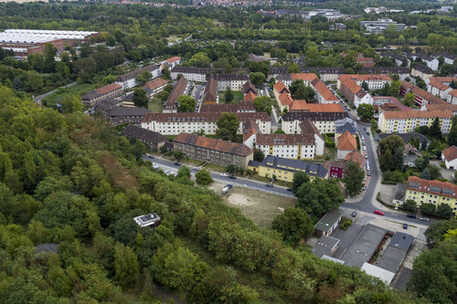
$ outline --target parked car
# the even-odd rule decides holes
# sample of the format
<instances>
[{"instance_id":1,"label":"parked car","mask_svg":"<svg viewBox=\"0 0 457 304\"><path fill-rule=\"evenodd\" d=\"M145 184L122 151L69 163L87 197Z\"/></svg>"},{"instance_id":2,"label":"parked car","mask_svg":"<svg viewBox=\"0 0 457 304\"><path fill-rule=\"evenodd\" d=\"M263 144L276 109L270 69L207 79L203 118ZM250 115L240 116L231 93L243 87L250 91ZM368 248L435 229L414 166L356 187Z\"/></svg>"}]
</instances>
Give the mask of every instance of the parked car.
<instances>
[{"instance_id":1,"label":"parked car","mask_svg":"<svg viewBox=\"0 0 457 304\"><path fill-rule=\"evenodd\" d=\"M363 191L367 190L366 189L366 187L364 186L360 189Z\"/></svg>"},{"instance_id":2,"label":"parked car","mask_svg":"<svg viewBox=\"0 0 457 304\"><path fill-rule=\"evenodd\" d=\"M232 179L236 179L236 177L237 176L233 175L228 176Z\"/></svg>"},{"instance_id":3,"label":"parked car","mask_svg":"<svg viewBox=\"0 0 457 304\"><path fill-rule=\"evenodd\" d=\"M374 213L375 214L384 216L384 212L379 210L375 210Z\"/></svg>"},{"instance_id":4,"label":"parked car","mask_svg":"<svg viewBox=\"0 0 457 304\"><path fill-rule=\"evenodd\" d=\"M154 159L154 156L150 154L146 154L149 159Z\"/></svg>"},{"instance_id":5,"label":"parked car","mask_svg":"<svg viewBox=\"0 0 457 304\"><path fill-rule=\"evenodd\" d=\"M181 163L178 161L177 160L174 164L177 166L181 166Z\"/></svg>"},{"instance_id":6,"label":"parked car","mask_svg":"<svg viewBox=\"0 0 457 304\"><path fill-rule=\"evenodd\" d=\"M365 145L363 145L363 150L366 151L367 151L367 149Z\"/></svg>"},{"instance_id":7,"label":"parked car","mask_svg":"<svg viewBox=\"0 0 457 304\"><path fill-rule=\"evenodd\" d=\"M357 216L357 212L355 211L353 211L351 215L352 217L356 217Z\"/></svg>"},{"instance_id":8,"label":"parked car","mask_svg":"<svg viewBox=\"0 0 457 304\"><path fill-rule=\"evenodd\" d=\"M418 218L423 221L429 222L431 220L427 217L420 217L422 218Z\"/></svg>"},{"instance_id":9,"label":"parked car","mask_svg":"<svg viewBox=\"0 0 457 304\"><path fill-rule=\"evenodd\" d=\"M371 176L371 171L367 171L367 176Z\"/></svg>"},{"instance_id":10,"label":"parked car","mask_svg":"<svg viewBox=\"0 0 457 304\"><path fill-rule=\"evenodd\" d=\"M269 183L264 186L268 187L273 188L273 184Z\"/></svg>"},{"instance_id":11,"label":"parked car","mask_svg":"<svg viewBox=\"0 0 457 304\"><path fill-rule=\"evenodd\" d=\"M407 214L407 217L412 218L416 218L416 215L414 214Z\"/></svg>"},{"instance_id":12,"label":"parked car","mask_svg":"<svg viewBox=\"0 0 457 304\"><path fill-rule=\"evenodd\" d=\"M220 176L224 177L228 177L230 175L226 173L220 173Z\"/></svg>"},{"instance_id":13,"label":"parked car","mask_svg":"<svg viewBox=\"0 0 457 304\"><path fill-rule=\"evenodd\" d=\"M366 159L368 159L368 155L366 153L365 158Z\"/></svg>"},{"instance_id":14,"label":"parked car","mask_svg":"<svg viewBox=\"0 0 457 304\"><path fill-rule=\"evenodd\" d=\"M403 229L408 229L408 224L404 223L403 225Z\"/></svg>"}]
</instances>

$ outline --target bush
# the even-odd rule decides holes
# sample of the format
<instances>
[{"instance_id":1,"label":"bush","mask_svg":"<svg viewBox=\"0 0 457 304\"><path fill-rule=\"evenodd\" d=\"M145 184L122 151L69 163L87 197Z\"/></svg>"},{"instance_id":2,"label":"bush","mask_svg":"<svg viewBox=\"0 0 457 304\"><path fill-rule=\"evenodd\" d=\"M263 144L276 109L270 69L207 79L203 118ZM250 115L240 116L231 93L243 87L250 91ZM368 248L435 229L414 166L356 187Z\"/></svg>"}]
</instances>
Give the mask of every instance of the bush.
<instances>
[{"instance_id":1,"label":"bush","mask_svg":"<svg viewBox=\"0 0 457 304\"><path fill-rule=\"evenodd\" d=\"M422 205L421 203L420 210L421 214L425 216L431 216L435 215L436 209L435 205L431 203L423 203Z\"/></svg>"},{"instance_id":2,"label":"bush","mask_svg":"<svg viewBox=\"0 0 457 304\"><path fill-rule=\"evenodd\" d=\"M343 217L339 225L339 226L342 230L346 230L351 226L352 222L352 220L348 218Z\"/></svg>"},{"instance_id":3,"label":"bush","mask_svg":"<svg viewBox=\"0 0 457 304\"><path fill-rule=\"evenodd\" d=\"M401 209L412 212L416 212L417 206L416 202L413 200L407 200L401 205Z\"/></svg>"}]
</instances>

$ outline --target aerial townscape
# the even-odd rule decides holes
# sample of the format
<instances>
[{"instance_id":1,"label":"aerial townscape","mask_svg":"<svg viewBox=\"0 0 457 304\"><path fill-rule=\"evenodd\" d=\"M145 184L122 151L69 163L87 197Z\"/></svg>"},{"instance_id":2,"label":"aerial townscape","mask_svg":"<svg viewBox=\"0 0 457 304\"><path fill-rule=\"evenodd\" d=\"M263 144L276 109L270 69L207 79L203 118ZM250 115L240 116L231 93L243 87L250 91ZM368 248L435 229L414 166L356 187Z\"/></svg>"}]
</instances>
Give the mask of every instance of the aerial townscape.
<instances>
[{"instance_id":1,"label":"aerial townscape","mask_svg":"<svg viewBox=\"0 0 457 304\"><path fill-rule=\"evenodd\" d=\"M52 1L0 0L0 304L93 304L98 303L173 304L394 304L457 303L457 0L317 0L295 1L255 0L95 0Z\"/></svg>"}]
</instances>

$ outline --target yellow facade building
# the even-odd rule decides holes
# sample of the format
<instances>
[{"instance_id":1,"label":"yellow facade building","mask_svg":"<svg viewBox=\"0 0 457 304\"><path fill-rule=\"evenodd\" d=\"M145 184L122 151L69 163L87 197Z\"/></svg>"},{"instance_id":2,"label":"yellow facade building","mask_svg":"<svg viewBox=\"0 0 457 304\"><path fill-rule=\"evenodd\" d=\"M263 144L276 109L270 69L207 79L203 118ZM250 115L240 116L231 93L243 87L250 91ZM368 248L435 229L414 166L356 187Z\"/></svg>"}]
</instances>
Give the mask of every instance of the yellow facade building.
<instances>
[{"instance_id":1,"label":"yellow facade building","mask_svg":"<svg viewBox=\"0 0 457 304\"><path fill-rule=\"evenodd\" d=\"M443 134L449 133L451 126L451 122L453 115L451 111L447 110L435 110L431 111L385 111L379 114L378 127L383 133L409 133L414 132L415 128L421 126L426 126L430 127L435 119L438 118L440 122L440 127Z\"/></svg>"},{"instance_id":2,"label":"yellow facade building","mask_svg":"<svg viewBox=\"0 0 457 304\"><path fill-rule=\"evenodd\" d=\"M454 216L457 215L457 186L448 182L443 182L436 180L427 180L419 178L415 176L411 176L408 178L407 189L405 195L405 200L414 200L419 206L424 203L429 203L433 204L437 207L441 204L446 204L450 206L454 214Z\"/></svg>"},{"instance_id":3,"label":"yellow facade building","mask_svg":"<svg viewBox=\"0 0 457 304\"><path fill-rule=\"evenodd\" d=\"M304 172L312 178L317 177L322 178L326 178L329 172L322 165L315 163L290 159L282 158L270 155L265 157L264 162L250 161L248 165L248 169L256 172L260 176L269 178L273 178L273 177L277 180L288 182L293 182L293 177L295 172Z\"/></svg>"}]
</instances>

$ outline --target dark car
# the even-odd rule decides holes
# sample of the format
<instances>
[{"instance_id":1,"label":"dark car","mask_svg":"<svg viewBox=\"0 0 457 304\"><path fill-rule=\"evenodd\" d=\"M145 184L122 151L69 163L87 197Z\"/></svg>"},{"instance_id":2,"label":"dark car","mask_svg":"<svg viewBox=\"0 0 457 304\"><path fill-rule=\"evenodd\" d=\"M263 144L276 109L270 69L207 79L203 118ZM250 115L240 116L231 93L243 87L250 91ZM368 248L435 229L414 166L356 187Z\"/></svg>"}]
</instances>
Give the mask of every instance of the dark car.
<instances>
[{"instance_id":1,"label":"dark car","mask_svg":"<svg viewBox=\"0 0 457 304\"><path fill-rule=\"evenodd\" d=\"M416 215L414 214L407 214L407 217L412 218L416 218Z\"/></svg>"},{"instance_id":2,"label":"dark car","mask_svg":"<svg viewBox=\"0 0 457 304\"><path fill-rule=\"evenodd\" d=\"M273 188L273 184L269 184L271 183L264 185L267 187Z\"/></svg>"},{"instance_id":3,"label":"dark car","mask_svg":"<svg viewBox=\"0 0 457 304\"><path fill-rule=\"evenodd\" d=\"M176 166L181 166L181 163L177 161L174 163Z\"/></svg>"},{"instance_id":4,"label":"dark car","mask_svg":"<svg viewBox=\"0 0 457 304\"><path fill-rule=\"evenodd\" d=\"M353 211L351 215L353 216L351 217L357 217L357 212L355 211Z\"/></svg>"},{"instance_id":5,"label":"dark car","mask_svg":"<svg viewBox=\"0 0 457 304\"><path fill-rule=\"evenodd\" d=\"M408 224L404 223L403 225L403 229L408 229Z\"/></svg>"},{"instance_id":6,"label":"dark car","mask_svg":"<svg viewBox=\"0 0 457 304\"><path fill-rule=\"evenodd\" d=\"M233 175L228 176L232 179L236 179L236 177L237 176Z\"/></svg>"}]
</instances>

